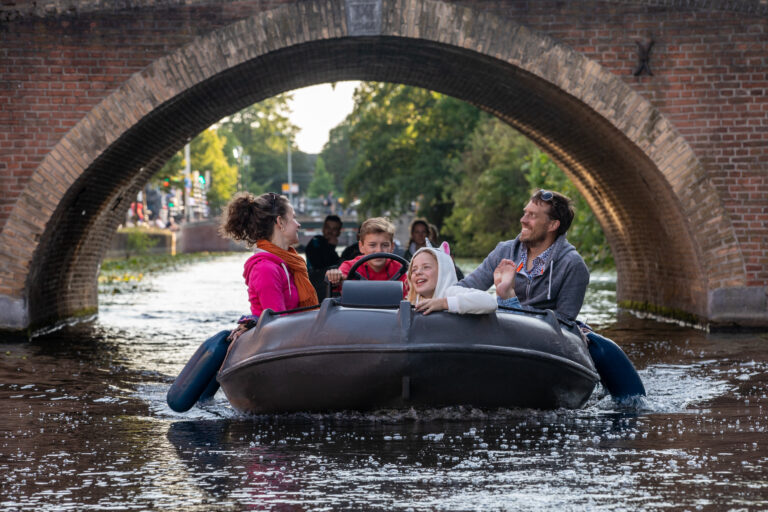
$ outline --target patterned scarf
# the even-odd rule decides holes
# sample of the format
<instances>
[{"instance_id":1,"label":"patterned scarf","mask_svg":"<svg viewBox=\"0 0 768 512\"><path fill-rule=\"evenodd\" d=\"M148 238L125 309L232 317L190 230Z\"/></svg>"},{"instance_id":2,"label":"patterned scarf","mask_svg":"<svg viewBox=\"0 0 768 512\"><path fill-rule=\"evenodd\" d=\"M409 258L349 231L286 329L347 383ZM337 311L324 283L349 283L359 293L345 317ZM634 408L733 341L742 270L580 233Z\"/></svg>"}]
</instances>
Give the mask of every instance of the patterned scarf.
<instances>
[{"instance_id":1,"label":"patterned scarf","mask_svg":"<svg viewBox=\"0 0 768 512\"><path fill-rule=\"evenodd\" d=\"M308 276L308 272L305 260L301 257L293 247L289 247L287 251L277 246L266 239L257 240L257 247L267 251L282 259L285 263L293 276L299 296L299 307L303 307L315 305L319 303L316 291L310 281Z\"/></svg>"}]
</instances>

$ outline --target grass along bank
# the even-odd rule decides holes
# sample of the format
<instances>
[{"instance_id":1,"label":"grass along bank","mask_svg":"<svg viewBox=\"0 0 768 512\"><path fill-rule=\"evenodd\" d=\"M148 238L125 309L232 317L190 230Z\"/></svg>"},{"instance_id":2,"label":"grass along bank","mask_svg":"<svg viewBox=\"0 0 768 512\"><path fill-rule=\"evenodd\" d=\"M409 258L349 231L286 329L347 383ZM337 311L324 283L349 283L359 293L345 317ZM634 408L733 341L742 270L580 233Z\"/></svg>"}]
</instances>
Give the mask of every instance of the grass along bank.
<instances>
[{"instance_id":1,"label":"grass along bank","mask_svg":"<svg viewBox=\"0 0 768 512\"><path fill-rule=\"evenodd\" d=\"M228 252L201 252L197 253L186 253L174 255L166 254L147 254L135 256L128 258L106 259L102 262L98 279L99 293L120 293L130 290L135 290L147 275L172 270L176 270L188 264L211 260L220 257L232 254Z\"/></svg>"}]
</instances>

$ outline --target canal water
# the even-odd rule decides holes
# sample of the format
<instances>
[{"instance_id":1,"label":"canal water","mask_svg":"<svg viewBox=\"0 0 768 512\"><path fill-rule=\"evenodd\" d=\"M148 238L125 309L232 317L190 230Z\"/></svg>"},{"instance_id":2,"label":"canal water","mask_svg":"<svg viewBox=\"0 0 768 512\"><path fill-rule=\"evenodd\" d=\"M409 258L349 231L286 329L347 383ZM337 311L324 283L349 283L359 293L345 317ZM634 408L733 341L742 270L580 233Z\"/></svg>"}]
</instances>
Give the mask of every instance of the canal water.
<instances>
[{"instance_id":1,"label":"canal water","mask_svg":"<svg viewBox=\"0 0 768 512\"><path fill-rule=\"evenodd\" d=\"M599 386L584 409L574 411L494 410L455 408L359 413L242 417L230 408L220 392L210 406L183 414L173 413L164 402L168 386L203 339L233 323L248 308L241 276L243 254L196 263L133 283L102 286L99 318L91 323L68 327L21 343L0 340L0 510L94 510L763 510L768 508L768 334L717 334L615 312L615 276L594 275L582 316L622 346L638 369L650 396L640 409L619 409Z\"/></svg>"}]
</instances>

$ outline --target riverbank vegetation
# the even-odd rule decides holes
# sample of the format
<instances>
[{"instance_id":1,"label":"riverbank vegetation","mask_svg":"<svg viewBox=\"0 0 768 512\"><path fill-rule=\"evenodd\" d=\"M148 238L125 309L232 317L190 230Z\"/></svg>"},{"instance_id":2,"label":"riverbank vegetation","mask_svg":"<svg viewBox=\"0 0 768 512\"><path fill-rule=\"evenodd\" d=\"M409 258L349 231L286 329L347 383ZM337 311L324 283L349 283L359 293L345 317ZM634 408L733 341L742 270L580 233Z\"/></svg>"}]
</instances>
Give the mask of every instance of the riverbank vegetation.
<instances>
[{"instance_id":1,"label":"riverbank vegetation","mask_svg":"<svg viewBox=\"0 0 768 512\"><path fill-rule=\"evenodd\" d=\"M128 290L135 290L148 275L165 271L175 270L191 263L210 260L229 253L219 253L199 252L173 255L169 254L146 254L133 256L128 258L106 259L102 262L98 279L99 293L121 293Z\"/></svg>"}]
</instances>

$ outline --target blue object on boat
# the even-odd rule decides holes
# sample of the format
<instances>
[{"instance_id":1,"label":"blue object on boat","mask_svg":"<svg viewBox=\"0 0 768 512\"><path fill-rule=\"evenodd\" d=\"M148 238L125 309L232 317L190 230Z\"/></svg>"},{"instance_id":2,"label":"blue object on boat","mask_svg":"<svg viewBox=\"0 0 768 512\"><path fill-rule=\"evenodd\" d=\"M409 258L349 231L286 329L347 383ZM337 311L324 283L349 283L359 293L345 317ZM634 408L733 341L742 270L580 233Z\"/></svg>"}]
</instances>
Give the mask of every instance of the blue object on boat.
<instances>
[{"instance_id":1,"label":"blue object on boat","mask_svg":"<svg viewBox=\"0 0 768 512\"><path fill-rule=\"evenodd\" d=\"M215 395L219 389L220 385L215 377L215 373L214 376L210 381L207 387L203 391L197 401L198 404L211 400Z\"/></svg>"},{"instance_id":2,"label":"blue object on boat","mask_svg":"<svg viewBox=\"0 0 768 512\"><path fill-rule=\"evenodd\" d=\"M226 356L229 343L228 337L231 331L225 330L220 332L203 342L176 379L170 388L167 395L167 402L170 408L177 412L186 412L199 400L212 397L220 387L216 379L216 375Z\"/></svg>"},{"instance_id":3,"label":"blue object on boat","mask_svg":"<svg viewBox=\"0 0 768 512\"><path fill-rule=\"evenodd\" d=\"M646 392L643 384L635 368L623 350L614 342L593 332L590 332L586 335L589 341L588 348L601 382L615 400L622 401L635 396L645 396Z\"/></svg>"}]
</instances>

